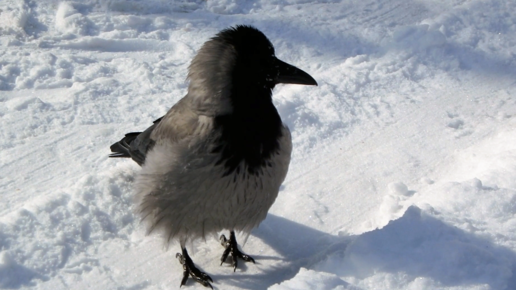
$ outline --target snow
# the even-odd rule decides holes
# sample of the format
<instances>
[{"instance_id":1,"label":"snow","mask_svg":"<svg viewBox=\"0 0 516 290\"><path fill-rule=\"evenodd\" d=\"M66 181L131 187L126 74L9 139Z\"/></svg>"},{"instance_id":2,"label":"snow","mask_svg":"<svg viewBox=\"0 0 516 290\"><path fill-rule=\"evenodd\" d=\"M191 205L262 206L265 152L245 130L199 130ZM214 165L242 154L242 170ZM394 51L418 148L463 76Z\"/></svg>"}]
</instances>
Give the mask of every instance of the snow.
<instances>
[{"instance_id":1,"label":"snow","mask_svg":"<svg viewBox=\"0 0 516 290\"><path fill-rule=\"evenodd\" d=\"M165 247L159 236L147 235L132 211L133 181L140 167L129 160L108 159L109 146L128 132L145 128L185 94L188 64L202 44L221 29L237 24L252 24L264 32L275 46L277 57L310 73L319 82L319 87L277 86L273 98L282 117L292 131L294 150L289 174L266 220L250 236L242 249L257 260L257 264L241 264L234 274L230 265L218 265L222 249L216 238L199 242L192 252L194 261L215 280L215 289L516 289L516 1L504 0L390 0L336 0L332 1L288 0L260 1L220 0L189 0L39 1L7 0L0 2L0 261L0 289L178 289L182 268L175 257L178 246ZM186 286L191 289L205 289L191 280Z\"/></svg>"}]
</instances>

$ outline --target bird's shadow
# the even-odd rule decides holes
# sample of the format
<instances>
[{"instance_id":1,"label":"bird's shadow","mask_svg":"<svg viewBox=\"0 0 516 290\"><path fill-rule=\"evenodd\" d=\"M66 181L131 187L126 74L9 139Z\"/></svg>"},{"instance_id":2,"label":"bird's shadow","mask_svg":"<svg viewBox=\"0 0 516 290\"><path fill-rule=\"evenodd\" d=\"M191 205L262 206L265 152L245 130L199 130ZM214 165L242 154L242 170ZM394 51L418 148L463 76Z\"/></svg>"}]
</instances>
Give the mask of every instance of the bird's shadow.
<instances>
[{"instance_id":1,"label":"bird's shadow","mask_svg":"<svg viewBox=\"0 0 516 290\"><path fill-rule=\"evenodd\" d=\"M249 252L259 266L261 262L270 261L283 261L287 263L278 263L280 266L274 266L258 274L243 274L235 275L232 273L212 276L217 280L222 280L226 283L242 289L265 289L270 286L292 278L298 272L301 267L308 267L322 260L332 253L345 249L348 243L352 241L353 237L342 237L329 234L289 220L269 213L266 219L259 228L253 231L251 238L258 238L273 249L279 256L261 255L255 255ZM245 272L247 267L253 267L249 265L241 267L239 262L239 271Z\"/></svg>"},{"instance_id":2,"label":"bird's shadow","mask_svg":"<svg viewBox=\"0 0 516 290\"><path fill-rule=\"evenodd\" d=\"M516 289L516 254L513 250L496 244L491 241L445 223L434 216L421 211L418 207L411 206L400 219L392 221L385 227L358 235L339 236L326 233L269 213L267 218L253 234L254 238L258 238L277 252L279 257L255 256L256 262L271 260L285 260L258 274L216 275L215 279L242 289L265 289L277 283L288 280L295 276L302 267L335 274L340 277L354 277L365 279L380 272L394 274L403 273L414 279L421 277L429 278L440 285L450 287L459 286L488 285L493 289Z\"/></svg>"}]
</instances>

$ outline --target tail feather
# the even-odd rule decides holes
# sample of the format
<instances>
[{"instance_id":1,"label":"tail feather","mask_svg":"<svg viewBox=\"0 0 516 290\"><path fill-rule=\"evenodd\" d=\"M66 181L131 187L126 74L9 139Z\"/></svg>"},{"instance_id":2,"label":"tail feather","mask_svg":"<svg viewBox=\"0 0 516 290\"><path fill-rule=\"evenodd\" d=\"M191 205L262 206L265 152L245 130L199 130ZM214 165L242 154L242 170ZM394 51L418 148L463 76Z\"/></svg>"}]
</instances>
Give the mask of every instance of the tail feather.
<instances>
[{"instance_id":1,"label":"tail feather","mask_svg":"<svg viewBox=\"0 0 516 290\"><path fill-rule=\"evenodd\" d=\"M125 135L123 139L111 145L110 148L113 153L108 156L114 158L131 158L141 166L142 166L145 160L145 152L140 152L139 147L139 143L137 138L140 136L141 132L133 132Z\"/></svg>"},{"instance_id":2,"label":"tail feather","mask_svg":"<svg viewBox=\"0 0 516 290\"><path fill-rule=\"evenodd\" d=\"M151 134L153 130L163 118L159 118L152 123L154 124L142 132L134 132L126 134L123 139L111 145L110 147L112 154L109 155L109 157L114 158L131 158L141 166L144 164L147 152L154 146L155 142L151 138Z\"/></svg>"},{"instance_id":3,"label":"tail feather","mask_svg":"<svg viewBox=\"0 0 516 290\"><path fill-rule=\"evenodd\" d=\"M131 158L131 154L130 152L131 150L130 145L138 136L141 132L133 132L125 135L125 137L121 140L111 145L110 148L113 153L109 155L109 157L116 158Z\"/></svg>"}]
</instances>

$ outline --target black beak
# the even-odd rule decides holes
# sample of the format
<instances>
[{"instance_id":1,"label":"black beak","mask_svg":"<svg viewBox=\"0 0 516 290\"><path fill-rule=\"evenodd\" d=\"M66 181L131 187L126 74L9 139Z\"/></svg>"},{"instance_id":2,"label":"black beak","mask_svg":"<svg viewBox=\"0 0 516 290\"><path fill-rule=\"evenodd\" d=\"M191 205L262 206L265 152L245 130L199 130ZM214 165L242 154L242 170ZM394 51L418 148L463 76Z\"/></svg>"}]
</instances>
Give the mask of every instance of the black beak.
<instances>
[{"instance_id":1,"label":"black beak","mask_svg":"<svg viewBox=\"0 0 516 290\"><path fill-rule=\"evenodd\" d=\"M281 83L290 84L313 85L317 86L317 81L307 73L300 69L296 67L277 59L276 62L276 66L278 70L278 74L275 80L275 84Z\"/></svg>"}]
</instances>

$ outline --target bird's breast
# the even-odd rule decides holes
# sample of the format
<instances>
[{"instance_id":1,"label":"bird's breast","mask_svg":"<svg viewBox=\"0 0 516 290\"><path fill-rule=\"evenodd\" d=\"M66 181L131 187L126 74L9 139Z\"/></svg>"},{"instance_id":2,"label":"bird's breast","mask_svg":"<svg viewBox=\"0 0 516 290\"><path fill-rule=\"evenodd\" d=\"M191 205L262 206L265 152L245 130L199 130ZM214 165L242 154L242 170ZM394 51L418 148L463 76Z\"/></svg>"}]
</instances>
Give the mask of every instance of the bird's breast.
<instances>
[{"instance_id":1,"label":"bird's breast","mask_svg":"<svg viewBox=\"0 0 516 290\"><path fill-rule=\"evenodd\" d=\"M219 155L217 165L222 164L225 168L226 174L230 174L235 171L240 169L239 164L245 164L244 168L248 173L253 175L258 174L265 168L272 165L270 161L275 155L280 154L282 138L285 138L284 127L278 114L274 108L274 111L259 115L227 115L215 117L214 128L218 133L212 152Z\"/></svg>"}]
</instances>

